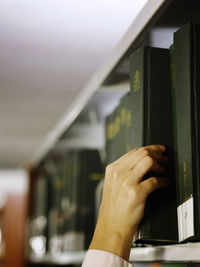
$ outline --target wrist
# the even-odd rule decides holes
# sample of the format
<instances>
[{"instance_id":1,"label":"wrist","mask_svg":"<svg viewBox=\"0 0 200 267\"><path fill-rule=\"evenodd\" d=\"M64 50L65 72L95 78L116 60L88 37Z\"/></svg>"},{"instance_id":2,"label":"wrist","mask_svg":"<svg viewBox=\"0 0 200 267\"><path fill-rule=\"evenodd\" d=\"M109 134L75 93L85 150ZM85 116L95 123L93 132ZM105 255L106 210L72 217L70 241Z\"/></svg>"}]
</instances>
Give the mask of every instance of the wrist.
<instances>
[{"instance_id":1,"label":"wrist","mask_svg":"<svg viewBox=\"0 0 200 267\"><path fill-rule=\"evenodd\" d=\"M96 227L92 241L89 249L94 249L106 251L114 254L128 261L132 244L133 236L135 232L131 229L124 229L121 227L122 229L118 230L110 228L109 226L104 224L105 223L98 222Z\"/></svg>"}]
</instances>

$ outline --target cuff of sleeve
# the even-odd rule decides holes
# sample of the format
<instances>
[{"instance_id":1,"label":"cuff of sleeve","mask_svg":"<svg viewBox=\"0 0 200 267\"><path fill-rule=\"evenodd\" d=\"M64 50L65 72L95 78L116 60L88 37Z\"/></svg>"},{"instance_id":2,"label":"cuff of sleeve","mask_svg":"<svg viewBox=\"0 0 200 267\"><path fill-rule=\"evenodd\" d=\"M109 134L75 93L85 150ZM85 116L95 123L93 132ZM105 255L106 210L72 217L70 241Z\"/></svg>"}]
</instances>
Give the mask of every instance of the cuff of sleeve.
<instances>
[{"instance_id":1,"label":"cuff of sleeve","mask_svg":"<svg viewBox=\"0 0 200 267\"><path fill-rule=\"evenodd\" d=\"M133 265L129 263L120 257L109 252L98 250L88 250L86 254L86 256L82 265L82 267L122 267L133 267Z\"/></svg>"}]
</instances>

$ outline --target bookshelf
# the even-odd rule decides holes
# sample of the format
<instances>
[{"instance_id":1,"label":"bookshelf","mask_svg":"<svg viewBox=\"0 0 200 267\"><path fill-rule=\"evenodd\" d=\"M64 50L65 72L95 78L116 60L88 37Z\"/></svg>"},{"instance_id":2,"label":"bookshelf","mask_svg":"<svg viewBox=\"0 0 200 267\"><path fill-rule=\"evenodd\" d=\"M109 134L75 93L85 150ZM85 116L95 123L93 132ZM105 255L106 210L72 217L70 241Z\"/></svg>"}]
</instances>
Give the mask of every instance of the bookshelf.
<instances>
[{"instance_id":1,"label":"bookshelf","mask_svg":"<svg viewBox=\"0 0 200 267\"><path fill-rule=\"evenodd\" d=\"M46 255L42 257L38 257L34 256L35 255L30 256L28 260L33 263L50 264L62 265L73 264L81 264L85 256L86 252L87 251L79 251L75 252L63 253L60 255L54 255L46 254Z\"/></svg>"},{"instance_id":2,"label":"bookshelf","mask_svg":"<svg viewBox=\"0 0 200 267\"><path fill-rule=\"evenodd\" d=\"M130 258L130 262L157 262L161 262L163 261L167 263L172 262L200 262L200 242L196 243L191 243L175 245L160 246L154 247L148 246L150 247L134 248L131 251ZM85 256L86 251L79 251L75 252L64 253L56 256L48 254L42 257L36 257L33 255L29 257L29 261L37 263L49 263L61 265L70 264L81 264Z\"/></svg>"},{"instance_id":3,"label":"bookshelf","mask_svg":"<svg viewBox=\"0 0 200 267\"><path fill-rule=\"evenodd\" d=\"M122 95L128 91L128 71L127 60L130 54L139 46L143 44L149 44L153 46L168 47L172 42L172 36L174 31L188 21L200 22L198 11L200 8L200 3L196 0L149 0L146 4L129 29L124 37L102 67L91 78L83 89L79 96L66 111L66 112L49 135L39 151L35 155L32 161L33 166L37 166L48 154L52 150L61 150L70 147L74 147L74 144L79 147L83 147L87 144L102 150L104 145L102 137L104 129L103 126L103 117L109 113L109 109L104 111L105 101L112 101L112 104L108 106L111 110L116 104ZM185 244L150 247L142 247L131 249L130 261L139 262L151 262L155 261L176 262L200 262L200 243L187 243ZM28 260L35 263L50 263L59 265L70 264L80 264L85 256L86 251L63 253L56 257L49 254L39 258L31 255ZM91 113L91 109L96 115L89 115L90 118L89 125L87 120L81 121L81 116L87 113ZM91 136L87 136L86 129L90 129ZM70 132L75 133L75 138L70 138ZM99 141L96 145L95 138L97 137ZM97 114L101 119L95 119ZM90 141L95 137L93 142Z\"/></svg>"}]
</instances>

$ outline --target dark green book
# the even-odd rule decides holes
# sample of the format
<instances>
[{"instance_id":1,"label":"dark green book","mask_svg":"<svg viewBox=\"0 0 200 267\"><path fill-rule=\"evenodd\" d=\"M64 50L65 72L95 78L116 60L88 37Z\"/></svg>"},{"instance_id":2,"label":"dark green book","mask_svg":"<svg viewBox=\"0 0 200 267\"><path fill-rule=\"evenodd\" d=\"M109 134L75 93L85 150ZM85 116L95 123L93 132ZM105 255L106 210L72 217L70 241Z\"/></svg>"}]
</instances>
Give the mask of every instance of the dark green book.
<instances>
[{"instance_id":1,"label":"dark green book","mask_svg":"<svg viewBox=\"0 0 200 267\"><path fill-rule=\"evenodd\" d=\"M38 168L35 172L37 176L36 176L34 181L32 190L33 190L31 202L32 206L30 217L29 226L28 236L29 242L29 252L37 256L41 256L46 253L47 249L47 229L48 207L48 180L45 173L44 168L43 166ZM42 248L41 250L38 250L34 245L35 240L40 240L40 241Z\"/></svg>"},{"instance_id":2,"label":"dark green book","mask_svg":"<svg viewBox=\"0 0 200 267\"><path fill-rule=\"evenodd\" d=\"M47 165L47 169L49 184L49 201L48 206L49 204L48 213L48 250L52 253L57 254L55 253L60 253L62 249L62 237L64 233L64 215L61 208L63 193L63 189L64 189L62 180L61 171L61 159L52 157L48 160Z\"/></svg>"},{"instance_id":3,"label":"dark green book","mask_svg":"<svg viewBox=\"0 0 200 267\"><path fill-rule=\"evenodd\" d=\"M106 149L107 153L107 157L106 155L107 160L106 161L107 165L114 161L116 157L116 140L115 135L116 137L115 130L115 110L108 116L107 123L107 137L108 137L106 145L107 147Z\"/></svg>"},{"instance_id":4,"label":"dark green book","mask_svg":"<svg viewBox=\"0 0 200 267\"><path fill-rule=\"evenodd\" d=\"M130 151L132 148L132 143L131 145L132 137L131 139L132 135L132 98L130 94L130 91L127 95L126 102L126 119L125 130L126 146L126 153Z\"/></svg>"},{"instance_id":5,"label":"dark green book","mask_svg":"<svg viewBox=\"0 0 200 267\"><path fill-rule=\"evenodd\" d=\"M109 114L106 118L105 134L105 138L106 142L105 141L106 155L106 160L107 166L111 161L111 153L112 137L112 133L111 118L111 114Z\"/></svg>"},{"instance_id":6,"label":"dark green book","mask_svg":"<svg viewBox=\"0 0 200 267\"><path fill-rule=\"evenodd\" d=\"M93 233L95 226L95 190L99 180L103 178L103 172L101 160L99 154L100 153L96 150L84 150L80 151L81 158L82 164L81 162L82 168L81 180L82 182L83 190L82 194L84 193L83 197L82 198L82 230L84 231L85 235L85 249L87 249L91 241Z\"/></svg>"},{"instance_id":7,"label":"dark green book","mask_svg":"<svg viewBox=\"0 0 200 267\"><path fill-rule=\"evenodd\" d=\"M178 214L179 236L179 241L189 240L200 240L200 168L199 164L200 142L200 93L200 83L199 79L200 65L200 53L199 49L200 45L200 25L191 23L188 23L180 29L174 34L174 64L175 86L175 101L176 111L177 133L178 161L178 178L180 195L179 198Z\"/></svg>"},{"instance_id":8,"label":"dark green book","mask_svg":"<svg viewBox=\"0 0 200 267\"><path fill-rule=\"evenodd\" d=\"M170 62L171 80L171 87L172 103L173 121L173 146L172 150L173 156L173 162L172 162L174 170L174 174L176 185L176 201L177 208L180 204L180 198L181 200L180 191L180 185L178 177L179 177L178 168L178 149L177 130L177 125L176 106L175 85L174 60L174 46L173 43L170 47Z\"/></svg>"},{"instance_id":9,"label":"dark green book","mask_svg":"<svg viewBox=\"0 0 200 267\"><path fill-rule=\"evenodd\" d=\"M114 149L113 147L114 152L112 161L114 161L118 159L121 155L121 136L120 132L121 128L120 115L120 105L118 105L115 110L114 113L113 129L114 139Z\"/></svg>"},{"instance_id":10,"label":"dark green book","mask_svg":"<svg viewBox=\"0 0 200 267\"><path fill-rule=\"evenodd\" d=\"M169 165L169 171L168 176L171 180L170 185L164 188L159 189L149 195L147 200L143 219L140 225L135 242L147 243L158 242L156 243L177 242L178 238L177 233L177 220L176 203L175 180L171 166L173 139L173 126L172 117L171 94L170 71L169 50L160 48L142 47L130 56L130 76L132 107L132 134L130 143L133 148L153 144L162 144L168 147Z\"/></svg>"},{"instance_id":11,"label":"dark green book","mask_svg":"<svg viewBox=\"0 0 200 267\"><path fill-rule=\"evenodd\" d=\"M128 93L121 98L120 103L120 142L119 140L120 152L119 157L123 156L124 154L128 152L129 149L128 140L129 120L129 110L128 101L130 97L130 94Z\"/></svg>"}]
</instances>

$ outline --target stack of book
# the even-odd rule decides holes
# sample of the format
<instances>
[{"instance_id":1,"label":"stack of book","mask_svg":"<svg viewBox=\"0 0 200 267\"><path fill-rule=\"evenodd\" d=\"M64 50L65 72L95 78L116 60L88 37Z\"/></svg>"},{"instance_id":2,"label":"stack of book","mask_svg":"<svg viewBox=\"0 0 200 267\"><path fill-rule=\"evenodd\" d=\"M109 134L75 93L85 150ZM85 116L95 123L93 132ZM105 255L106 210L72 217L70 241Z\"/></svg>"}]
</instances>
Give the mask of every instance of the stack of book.
<instances>
[{"instance_id":1,"label":"stack of book","mask_svg":"<svg viewBox=\"0 0 200 267\"><path fill-rule=\"evenodd\" d=\"M138 232L135 237L135 243L169 243L180 242L188 240L199 240L200 236L200 173L199 164L200 142L199 138L200 108L200 91L198 71L200 60L200 53L198 49L200 42L200 25L189 23L174 33L174 42L169 49L158 48L145 46L140 48L130 56L130 92L122 98L119 104L113 112L109 114L106 120L106 141L107 163L112 162L123 154L131 149L152 144L162 144L166 146L169 159L168 176L171 181L170 185L165 188L159 189L150 195L147 200L144 216L139 228Z\"/></svg>"},{"instance_id":2,"label":"stack of book","mask_svg":"<svg viewBox=\"0 0 200 267\"><path fill-rule=\"evenodd\" d=\"M145 46L140 48L130 56L130 92L123 96L119 104L112 113L106 117L106 144L107 164L111 163L127 152L134 148L154 144L162 144L166 146L169 159L168 171L167 175L171 181L169 186L155 190L147 199L144 216L134 239L135 243L171 243L200 240L200 154L200 141L199 137L200 131L200 76L198 76L200 60L200 24L188 23L174 33L174 41L170 49L157 48ZM37 169L37 175L33 185L32 203L29 236L29 243L32 253L41 256L48 251L54 254L63 252L88 248L93 233L95 222L95 188L103 176L103 169L98 150L85 150L71 150L62 155L52 155L43 161ZM100 199L102 185L97 190Z\"/></svg>"},{"instance_id":3,"label":"stack of book","mask_svg":"<svg viewBox=\"0 0 200 267\"><path fill-rule=\"evenodd\" d=\"M33 193L33 208L31 214L29 237L29 241L31 252L37 255L44 254L48 251L52 254L58 254L64 252L87 249L91 240L95 224L95 189L100 180L103 178L103 172L102 165L98 150L85 150L73 150L69 151L63 155L55 155L48 158L38 169L38 175L34 184ZM34 245L38 240L42 246L42 250L38 251Z\"/></svg>"}]
</instances>

